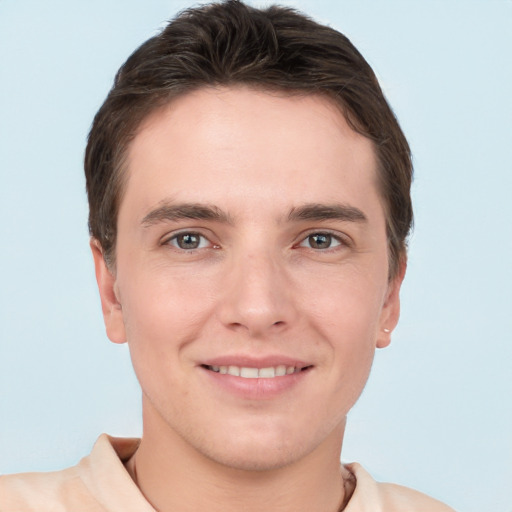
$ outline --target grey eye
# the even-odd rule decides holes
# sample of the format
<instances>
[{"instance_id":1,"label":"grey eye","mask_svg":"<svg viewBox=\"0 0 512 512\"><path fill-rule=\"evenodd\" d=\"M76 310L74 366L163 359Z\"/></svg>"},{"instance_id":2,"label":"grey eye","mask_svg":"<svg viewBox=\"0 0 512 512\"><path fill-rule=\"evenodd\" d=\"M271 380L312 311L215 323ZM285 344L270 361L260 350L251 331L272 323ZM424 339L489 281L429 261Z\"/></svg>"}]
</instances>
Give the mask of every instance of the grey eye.
<instances>
[{"instance_id":1,"label":"grey eye","mask_svg":"<svg viewBox=\"0 0 512 512\"><path fill-rule=\"evenodd\" d=\"M202 236L196 233L180 233L169 240L170 244L180 249L187 250L191 250L195 249L202 248L208 245L208 241Z\"/></svg>"},{"instance_id":2,"label":"grey eye","mask_svg":"<svg viewBox=\"0 0 512 512\"><path fill-rule=\"evenodd\" d=\"M336 237L328 233L313 233L305 238L301 243L300 246L319 250L324 249L328 249L337 246L341 245L340 240Z\"/></svg>"},{"instance_id":3,"label":"grey eye","mask_svg":"<svg viewBox=\"0 0 512 512\"><path fill-rule=\"evenodd\" d=\"M325 234L315 234L308 237L309 244L312 248L319 249L325 249L331 246L332 239L331 235Z\"/></svg>"}]
</instances>

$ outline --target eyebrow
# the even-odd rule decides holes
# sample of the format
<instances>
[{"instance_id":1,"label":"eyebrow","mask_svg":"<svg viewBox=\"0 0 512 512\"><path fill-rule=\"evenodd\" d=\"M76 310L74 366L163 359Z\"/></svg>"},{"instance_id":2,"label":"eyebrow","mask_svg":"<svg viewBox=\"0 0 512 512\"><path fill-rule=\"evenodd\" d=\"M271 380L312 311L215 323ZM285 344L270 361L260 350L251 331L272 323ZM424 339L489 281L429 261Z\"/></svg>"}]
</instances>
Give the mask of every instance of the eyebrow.
<instances>
[{"instance_id":1,"label":"eyebrow","mask_svg":"<svg viewBox=\"0 0 512 512\"><path fill-rule=\"evenodd\" d=\"M227 214L217 207L212 205L193 203L184 203L176 204L165 202L152 210L142 219L141 224L145 227L149 227L155 224L166 221L174 221L186 219L208 220L226 223L231 223L231 220Z\"/></svg>"},{"instance_id":2,"label":"eyebrow","mask_svg":"<svg viewBox=\"0 0 512 512\"><path fill-rule=\"evenodd\" d=\"M224 223L233 224L232 219L226 213L216 206L212 205L195 203L183 203L175 204L171 202L164 201L162 204L145 215L141 222L144 227L149 227L158 223L168 221L176 221L185 219L214 221ZM329 205L313 203L292 208L288 215L288 222L314 220L312 221L337 220L355 222L367 222L367 216L359 209L350 205L340 204L329 204Z\"/></svg>"},{"instance_id":3,"label":"eyebrow","mask_svg":"<svg viewBox=\"0 0 512 512\"><path fill-rule=\"evenodd\" d=\"M355 222L367 222L367 216L359 209L350 205L340 204L330 204L326 205L322 204L307 204L292 209L288 216L288 221L298 221L311 220L315 221L332 220L337 220Z\"/></svg>"}]
</instances>

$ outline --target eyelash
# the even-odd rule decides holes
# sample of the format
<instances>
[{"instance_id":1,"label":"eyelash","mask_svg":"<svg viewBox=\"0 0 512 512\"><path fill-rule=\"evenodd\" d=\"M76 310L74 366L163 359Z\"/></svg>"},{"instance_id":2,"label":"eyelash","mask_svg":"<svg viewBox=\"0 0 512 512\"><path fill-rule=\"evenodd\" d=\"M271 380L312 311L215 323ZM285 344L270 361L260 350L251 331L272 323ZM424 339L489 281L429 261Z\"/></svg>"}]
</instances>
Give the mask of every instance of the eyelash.
<instances>
[{"instance_id":1,"label":"eyelash","mask_svg":"<svg viewBox=\"0 0 512 512\"><path fill-rule=\"evenodd\" d=\"M346 238L328 231L311 231L304 236L297 244L294 244L293 248L303 247L316 252L327 252L334 251L342 247L350 246L349 242ZM199 232L191 231L184 231L175 234L162 242L162 245L170 245L174 248L186 252L190 252L202 249L211 248L217 249L221 246L212 243L208 238ZM197 237L199 240L199 246L197 247L186 248L178 246L178 241L180 237ZM329 239L329 246L324 248L314 247L306 245L308 241L314 236L321 237L325 237Z\"/></svg>"},{"instance_id":2,"label":"eyelash","mask_svg":"<svg viewBox=\"0 0 512 512\"><path fill-rule=\"evenodd\" d=\"M327 231L313 231L306 234L295 247L304 247L313 251L317 252L321 252L334 251L340 248L350 246L349 242L346 238L334 233ZM321 236L326 237L330 239L330 243L329 247L323 248L317 248L305 245L311 238L316 236ZM335 241L335 245L331 244Z\"/></svg>"},{"instance_id":3,"label":"eyelash","mask_svg":"<svg viewBox=\"0 0 512 512\"><path fill-rule=\"evenodd\" d=\"M187 252L191 252L197 250L208 248L218 248L218 246L214 244L205 236L200 233L192 231L185 231L174 234L172 237L167 238L163 241L163 245L172 245L175 249ZM180 247L177 242L180 237L186 237L186 236L199 238L199 247L186 248ZM206 241L208 246L211 247L206 247L204 243Z\"/></svg>"}]
</instances>

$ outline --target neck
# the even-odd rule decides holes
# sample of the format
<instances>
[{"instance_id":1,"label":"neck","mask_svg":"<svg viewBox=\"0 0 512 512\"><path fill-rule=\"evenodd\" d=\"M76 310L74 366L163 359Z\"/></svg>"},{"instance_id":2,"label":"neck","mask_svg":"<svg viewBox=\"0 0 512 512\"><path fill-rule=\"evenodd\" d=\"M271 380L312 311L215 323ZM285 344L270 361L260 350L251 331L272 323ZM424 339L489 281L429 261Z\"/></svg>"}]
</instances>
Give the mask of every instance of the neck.
<instances>
[{"instance_id":1,"label":"neck","mask_svg":"<svg viewBox=\"0 0 512 512\"><path fill-rule=\"evenodd\" d=\"M173 431L147 419L145 414L144 433L139 448L127 466L140 490L155 509L160 512L176 511L189 512L204 510L211 512L254 512L264 510L284 512L336 512L343 509L353 490L351 475L339 462L345 422L339 425L318 447L301 459L275 469L251 471L229 467L208 458L196 450Z\"/></svg>"}]
</instances>

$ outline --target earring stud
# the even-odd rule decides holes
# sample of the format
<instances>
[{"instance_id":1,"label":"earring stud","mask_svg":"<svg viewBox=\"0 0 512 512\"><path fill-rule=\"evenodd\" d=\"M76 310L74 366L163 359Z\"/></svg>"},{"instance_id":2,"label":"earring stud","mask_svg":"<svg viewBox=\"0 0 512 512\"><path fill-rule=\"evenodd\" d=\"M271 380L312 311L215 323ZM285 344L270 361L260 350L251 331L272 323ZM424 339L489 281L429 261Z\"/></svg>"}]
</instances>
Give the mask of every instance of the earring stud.
<instances>
[{"instance_id":1,"label":"earring stud","mask_svg":"<svg viewBox=\"0 0 512 512\"><path fill-rule=\"evenodd\" d=\"M392 331L389 329L385 328L382 330L386 333L390 333Z\"/></svg>"}]
</instances>

